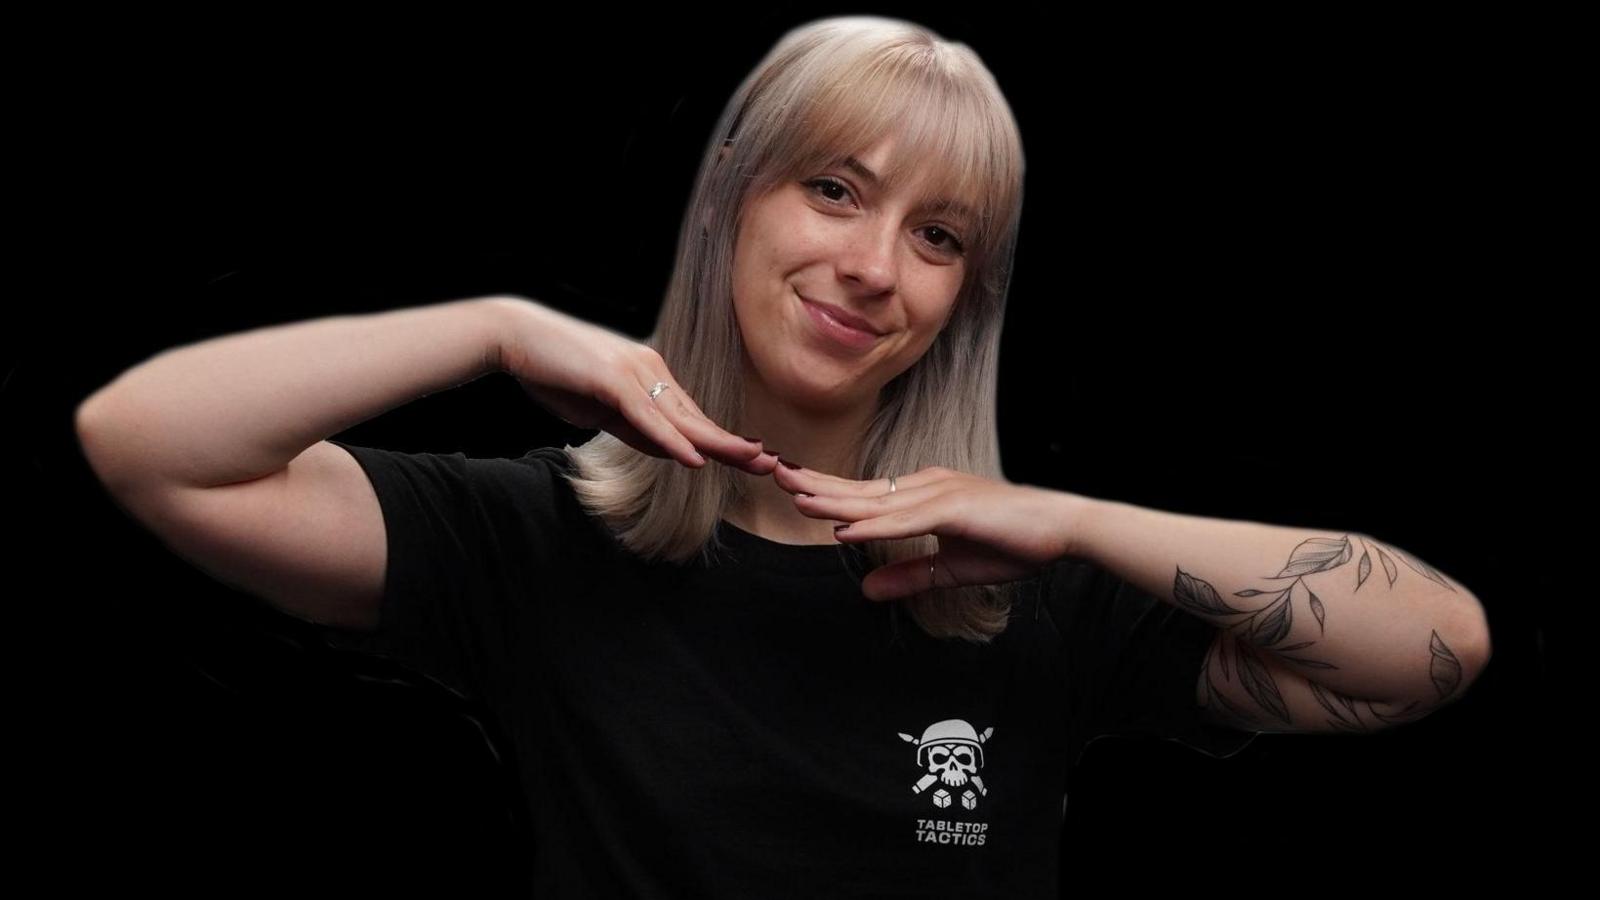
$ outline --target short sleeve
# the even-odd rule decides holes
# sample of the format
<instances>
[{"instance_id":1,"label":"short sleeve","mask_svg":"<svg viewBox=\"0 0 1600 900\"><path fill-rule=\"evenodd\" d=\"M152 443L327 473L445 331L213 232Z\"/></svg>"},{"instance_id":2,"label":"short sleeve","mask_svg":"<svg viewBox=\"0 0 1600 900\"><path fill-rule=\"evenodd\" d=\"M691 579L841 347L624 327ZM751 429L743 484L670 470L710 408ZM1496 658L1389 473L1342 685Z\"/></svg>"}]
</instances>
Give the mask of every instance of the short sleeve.
<instances>
[{"instance_id":1,"label":"short sleeve","mask_svg":"<svg viewBox=\"0 0 1600 900\"><path fill-rule=\"evenodd\" d=\"M1145 736L1177 741L1216 759L1237 754L1254 740L1256 733L1217 725L1204 719L1195 694L1207 652L1218 631L1213 625L1164 601L1086 559L1066 558L1050 568L1043 593L1062 639L1065 704L1086 719L1080 730L1090 738L1107 735Z\"/></svg>"},{"instance_id":2,"label":"short sleeve","mask_svg":"<svg viewBox=\"0 0 1600 900\"><path fill-rule=\"evenodd\" d=\"M539 597L538 582L558 557L562 531L555 508L559 462L566 454L558 448L540 448L519 459L469 459L462 453L409 453L329 441L350 453L364 470L377 495L387 532L387 564L378 629L374 633L323 625L319 632L332 645L391 657L467 695L492 701L510 684L506 674L516 657L515 646L535 620L532 607Z\"/></svg>"}]
</instances>

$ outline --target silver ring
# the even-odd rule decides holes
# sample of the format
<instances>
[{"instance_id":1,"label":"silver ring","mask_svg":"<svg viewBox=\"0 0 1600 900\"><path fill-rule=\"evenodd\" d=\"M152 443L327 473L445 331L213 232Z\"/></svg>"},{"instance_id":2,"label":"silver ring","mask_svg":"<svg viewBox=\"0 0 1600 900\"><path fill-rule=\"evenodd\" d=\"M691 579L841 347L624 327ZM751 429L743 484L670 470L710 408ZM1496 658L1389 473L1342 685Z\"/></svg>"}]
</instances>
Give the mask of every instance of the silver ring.
<instances>
[{"instance_id":1,"label":"silver ring","mask_svg":"<svg viewBox=\"0 0 1600 900\"><path fill-rule=\"evenodd\" d=\"M897 490L896 481L896 476L892 475L889 478L889 492L892 493Z\"/></svg>"},{"instance_id":2,"label":"silver ring","mask_svg":"<svg viewBox=\"0 0 1600 900\"><path fill-rule=\"evenodd\" d=\"M661 382L657 382L648 389L649 397L653 400L670 385L663 381Z\"/></svg>"},{"instance_id":3,"label":"silver ring","mask_svg":"<svg viewBox=\"0 0 1600 900\"><path fill-rule=\"evenodd\" d=\"M937 553L936 553L930 557L929 565L930 569L930 590L936 589L936 578L934 566L937 557Z\"/></svg>"}]
</instances>

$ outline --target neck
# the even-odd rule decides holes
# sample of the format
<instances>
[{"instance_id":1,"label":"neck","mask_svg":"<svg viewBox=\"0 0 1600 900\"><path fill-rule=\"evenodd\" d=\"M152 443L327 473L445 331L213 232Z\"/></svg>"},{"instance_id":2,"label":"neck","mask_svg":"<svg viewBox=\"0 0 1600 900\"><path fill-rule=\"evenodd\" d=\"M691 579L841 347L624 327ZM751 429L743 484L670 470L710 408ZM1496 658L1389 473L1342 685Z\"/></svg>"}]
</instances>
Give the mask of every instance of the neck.
<instances>
[{"instance_id":1,"label":"neck","mask_svg":"<svg viewBox=\"0 0 1600 900\"><path fill-rule=\"evenodd\" d=\"M875 394L845 406L821 409L799 405L772 394L757 378L746 378L745 409L736 433L760 436L768 450L781 454L782 458L824 475L856 479L861 439L876 410L877 398ZM779 486L773 476L748 476L746 492L723 516L742 529L780 543L805 544L835 544L832 528L841 522L806 516L799 511L792 495Z\"/></svg>"}]
</instances>

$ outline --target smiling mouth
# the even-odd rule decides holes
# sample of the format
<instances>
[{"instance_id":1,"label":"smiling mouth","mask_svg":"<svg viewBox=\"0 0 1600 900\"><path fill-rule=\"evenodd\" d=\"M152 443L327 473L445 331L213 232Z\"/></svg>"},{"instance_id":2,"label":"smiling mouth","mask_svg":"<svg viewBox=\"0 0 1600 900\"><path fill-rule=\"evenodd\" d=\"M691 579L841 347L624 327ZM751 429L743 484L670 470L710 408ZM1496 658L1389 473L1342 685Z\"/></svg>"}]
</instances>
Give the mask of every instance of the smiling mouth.
<instances>
[{"instance_id":1,"label":"smiling mouth","mask_svg":"<svg viewBox=\"0 0 1600 900\"><path fill-rule=\"evenodd\" d=\"M874 347L882 336L845 323L827 312L825 307L807 299L796 291L795 295L800 301L817 334L832 346L854 353L859 353Z\"/></svg>"},{"instance_id":2,"label":"smiling mouth","mask_svg":"<svg viewBox=\"0 0 1600 900\"><path fill-rule=\"evenodd\" d=\"M805 304L841 327L875 337L879 337L883 334L872 328L847 321L843 318L832 308L824 304L813 302L796 291L796 295Z\"/></svg>"}]
</instances>

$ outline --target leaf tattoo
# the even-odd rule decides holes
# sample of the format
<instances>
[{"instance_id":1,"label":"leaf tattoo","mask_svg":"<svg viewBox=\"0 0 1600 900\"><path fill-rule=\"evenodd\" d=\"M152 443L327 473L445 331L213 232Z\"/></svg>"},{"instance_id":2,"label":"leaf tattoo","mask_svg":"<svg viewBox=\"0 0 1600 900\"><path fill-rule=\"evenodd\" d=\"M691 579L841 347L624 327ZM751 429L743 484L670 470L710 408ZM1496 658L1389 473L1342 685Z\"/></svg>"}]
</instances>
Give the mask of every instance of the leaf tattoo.
<instances>
[{"instance_id":1,"label":"leaf tattoo","mask_svg":"<svg viewBox=\"0 0 1600 900\"><path fill-rule=\"evenodd\" d=\"M1224 683L1236 678L1261 712L1287 724L1290 716L1282 694L1262 659L1238 646L1245 639L1256 648L1271 648L1282 660L1311 669L1337 670L1341 667L1329 662L1289 655L1319 642L1311 639L1279 647L1292 631L1294 587L1302 585L1319 634L1326 634L1326 605L1305 580L1306 576L1334 571L1355 559L1355 591L1359 591L1372 575L1374 553L1391 589L1401 574L1397 562L1452 592L1457 590L1445 577L1419 559L1362 534L1359 558L1355 555L1350 533L1337 537L1315 537L1300 541L1276 575L1262 577L1270 580L1291 579L1282 590L1243 589L1232 593L1237 597L1270 596L1267 605L1255 610L1233 608L1213 585L1177 566L1172 592L1179 607L1202 617L1244 616L1222 629L1232 634L1233 640L1218 642L1216 656ZM1369 717L1382 722L1405 721L1421 701L1415 701L1388 715L1374 708L1371 700L1347 696L1307 678L1315 700L1330 715L1330 723L1336 730L1367 731L1372 729L1357 713L1358 704L1365 704ZM1460 690L1464 667L1436 630L1431 633L1429 675L1441 702ZM1259 716L1240 708L1212 683L1209 665L1205 677L1206 706L1215 705L1239 723L1262 722Z\"/></svg>"},{"instance_id":2,"label":"leaf tattoo","mask_svg":"<svg viewBox=\"0 0 1600 900\"><path fill-rule=\"evenodd\" d=\"M1441 701L1448 699L1458 688L1462 677L1462 667L1457 658L1449 649L1435 629L1430 638L1430 652L1432 656L1430 663L1430 677L1438 693Z\"/></svg>"},{"instance_id":3,"label":"leaf tattoo","mask_svg":"<svg viewBox=\"0 0 1600 900\"><path fill-rule=\"evenodd\" d=\"M1349 561L1351 554L1349 538L1346 536L1338 539L1322 538L1310 538L1298 545L1292 553L1289 561L1275 578L1298 577L1308 574L1330 570Z\"/></svg>"}]
</instances>

